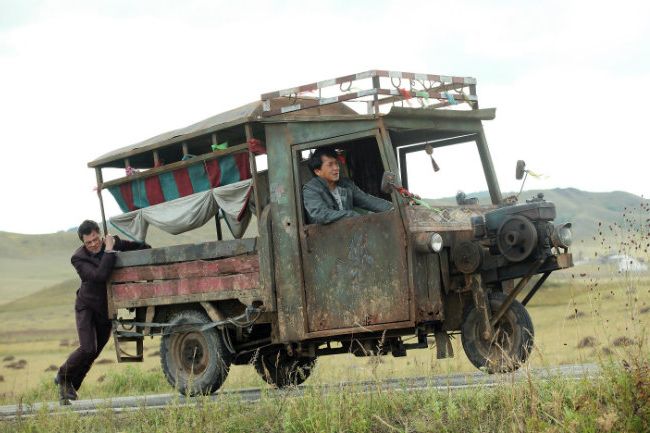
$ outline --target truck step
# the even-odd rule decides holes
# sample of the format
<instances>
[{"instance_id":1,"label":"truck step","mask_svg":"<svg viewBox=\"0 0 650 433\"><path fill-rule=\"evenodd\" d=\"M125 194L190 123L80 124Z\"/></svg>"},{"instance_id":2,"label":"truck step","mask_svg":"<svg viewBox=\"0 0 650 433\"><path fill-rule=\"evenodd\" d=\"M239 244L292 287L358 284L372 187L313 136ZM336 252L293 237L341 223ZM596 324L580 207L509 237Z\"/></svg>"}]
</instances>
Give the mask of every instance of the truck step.
<instances>
[{"instance_id":1,"label":"truck step","mask_svg":"<svg viewBox=\"0 0 650 433\"><path fill-rule=\"evenodd\" d=\"M143 342L144 338L140 333L120 330L122 331L114 331L114 340L117 359L119 363L126 362L143 362L144 357ZM135 345L127 344L128 343L135 343ZM126 346L130 346L128 350Z\"/></svg>"}]
</instances>

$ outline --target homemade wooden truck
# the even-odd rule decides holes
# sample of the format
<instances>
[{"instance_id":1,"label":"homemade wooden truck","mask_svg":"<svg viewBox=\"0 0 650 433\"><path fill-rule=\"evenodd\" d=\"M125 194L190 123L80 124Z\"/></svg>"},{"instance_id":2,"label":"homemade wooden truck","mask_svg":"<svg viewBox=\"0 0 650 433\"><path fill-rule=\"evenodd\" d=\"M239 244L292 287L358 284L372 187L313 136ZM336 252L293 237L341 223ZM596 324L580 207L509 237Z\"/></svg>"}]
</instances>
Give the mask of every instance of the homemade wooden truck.
<instances>
[{"instance_id":1,"label":"homemade wooden truck","mask_svg":"<svg viewBox=\"0 0 650 433\"><path fill-rule=\"evenodd\" d=\"M533 327L525 305L553 271L572 266L570 224L554 225L555 206L539 197L519 204L515 197L502 198L481 121L494 119L495 109L478 109L475 79L374 70L261 95L262 100L102 156L88 164L96 170L104 229L128 238L144 241L149 223L175 234L223 217L236 239L223 241L219 222L215 238L202 243L120 253L107 289L118 361L143 361L143 337L162 334L160 357L165 376L180 392L192 395L213 392L223 384L231 364L251 363L266 381L280 387L304 382L319 356L342 353L403 356L412 348L424 348L434 341L438 358L453 356L449 334L460 333L465 352L473 364L490 372L510 372L525 362L533 346ZM456 206L433 206L407 191L409 172L406 154L464 143L475 143L492 203L486 206L460 197ZM340 155L341 171L366 192L393 201L393 210L341 220L328 225L308 225L303 208L301 188L312 176L306 165L310 152L321 146L335 147ZM110 192L125 213L106 221L101 191ZM126 176L104 182L102 169L125 168ZM251 218L257 220L257 236L241 238ZM515 299L537 275L537 280L521 302Z\"/></svg>"}]
</instances>

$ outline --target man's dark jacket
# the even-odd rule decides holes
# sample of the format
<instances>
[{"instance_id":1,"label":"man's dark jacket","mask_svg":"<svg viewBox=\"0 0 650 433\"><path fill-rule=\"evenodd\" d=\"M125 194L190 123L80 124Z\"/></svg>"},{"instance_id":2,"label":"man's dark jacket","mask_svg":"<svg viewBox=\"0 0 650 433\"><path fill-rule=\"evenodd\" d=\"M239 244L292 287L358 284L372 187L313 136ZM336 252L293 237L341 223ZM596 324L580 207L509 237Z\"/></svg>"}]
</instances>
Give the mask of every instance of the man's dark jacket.
<instances>
[{"instance_id":1,"label":"man's dark jacket","mask_svg":"<svg viewBox=\"0 0 650 433\"><path fill-rule=\"evenodd\" d=\"M329 189L326 181L316 176L303 186L303 203L306 211L309 224L327 224L338 220L342 218L358 216L359 214L353 208L359 208L375 212L383 212L392 209L392 203L382 199L373 196L364 192L354 184L354 182L347 178L341 178L337 184L341 198L342 205L342 209L339 209L336 201Z\"/></svg>"},{"instance_id":2,"label":"man's dark jacket","mask_svg":"<svg viewBox=\"0 0 650 433\"><path fill-rule=\"evenodd\" d=\"M107 312L107 296L106 283L110 276L116 259L116 254L104 252L104 245L98 254L91 254L83 245L76 250L71 259L71 262L78 274L81 280L81 285L77 293L76 305L91 307L99 312ZM119 251L127 251L147 248L151 248L146 244L120 240L116 235L115 240L114 250Z\"/></svg>"}]
</instances>

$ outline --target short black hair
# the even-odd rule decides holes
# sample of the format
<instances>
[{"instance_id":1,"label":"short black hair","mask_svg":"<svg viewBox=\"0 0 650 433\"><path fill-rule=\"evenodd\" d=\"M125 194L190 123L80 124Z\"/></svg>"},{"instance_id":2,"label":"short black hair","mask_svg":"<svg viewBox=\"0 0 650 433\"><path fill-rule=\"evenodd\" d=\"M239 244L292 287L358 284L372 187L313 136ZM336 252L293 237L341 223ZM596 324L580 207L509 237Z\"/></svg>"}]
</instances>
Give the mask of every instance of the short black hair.
<instances>
[{"instance_id":1,"label":"short black hair","mask_svg":"<svg viewBox=\"0 0 650 433\"><path fill-rule=\"evenodd\" d=\"M317 149L311 156L308 161L308 167L315 176L315 170L322 168L322 156L328 156L337 159L338 155L335 149L331 147L322 147Z\"/></svg>"},{"instance_id":2,"label":"short black hair","mask_svg":"<svg viewBox=\"0 0 650 433\"><path fill-rule=\"evenodd\" d=\"M100 233L99 225L95 221L89 220L84 220L78 228L77 232L79 239L83 241L83 236L85 235L89 235L93 232L95 231L99 233Z\"/></svg>"}]
</instances>

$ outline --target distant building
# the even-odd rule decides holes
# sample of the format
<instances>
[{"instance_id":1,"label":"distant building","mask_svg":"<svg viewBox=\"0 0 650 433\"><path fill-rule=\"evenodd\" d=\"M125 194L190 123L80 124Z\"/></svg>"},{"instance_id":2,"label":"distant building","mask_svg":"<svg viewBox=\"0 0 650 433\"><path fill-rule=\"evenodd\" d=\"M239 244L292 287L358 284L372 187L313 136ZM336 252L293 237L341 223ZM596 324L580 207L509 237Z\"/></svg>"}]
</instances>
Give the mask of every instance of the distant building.
<instances>
[{"instance_id":1,"label":"distant building","mask_svg":"<svg viewBox=\"0 0 650 433\"><path fill-rule=\"evenodd\" d=\"M601 260L602 263L612 264L617 266L619 272L641 272L648 271L648 265L643 261L627 255L623 254L609 254L611 255L604 256Z\"/></svg>"}]
</instances>

